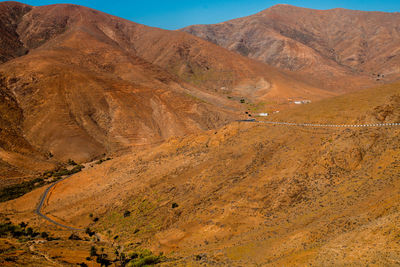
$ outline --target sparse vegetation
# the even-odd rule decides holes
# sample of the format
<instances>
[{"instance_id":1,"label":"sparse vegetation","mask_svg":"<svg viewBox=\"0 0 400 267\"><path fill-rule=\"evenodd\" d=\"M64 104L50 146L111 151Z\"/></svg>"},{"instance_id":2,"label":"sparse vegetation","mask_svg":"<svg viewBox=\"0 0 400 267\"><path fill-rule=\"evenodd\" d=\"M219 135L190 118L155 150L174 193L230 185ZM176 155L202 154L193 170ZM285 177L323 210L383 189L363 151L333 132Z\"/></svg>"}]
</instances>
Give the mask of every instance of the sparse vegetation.
<instances>
[{"instance_id":1,"label":"sparse vegetation","mask_svg":"<svg viewBox=\"0 0 400 267\"><path fill-rule=\"evenodd\" d=\"M48 238L49 236L50 235L46 232L42 232L41 235L42 238Z\"/></svg>"},{"instance_id":2,"label":"sparse vegetation","mask_svg":"<svg viewBox=\"0 0 400 267\"><path fill-rule=\"evenodd\" d=\"M165 260L165 257L161 254L157 256L152 253L151 251L147 250L142 250L144 251L136 252L132 252L128 253L128 258L129 262L128 262L127 266L132 267L139 267L153 265L157 264Z\"/></svg>"},{"instance_id":3,"label":"sparse vegetation","mask_svg":"<svg viewBox=\"0 0 400 267\"><path fill-rule=\"evenodd\" d=\"M90 237L96 234L95 233L94 231L93 231L88 227L85 229L85 233L89 235Z\"/></svg>"},{"instance_id":4,"label":"sparse vegetation","mask_svg":"<svg viewBox=\"0 0 400 267\"><path fill-rule=\"evenodd\" d=\"M74 160L70 159L69 159L67 163L69 164L67 165L72 165L73 166L78 165Z\"/></svg>"},{"instance_id":5,"label":"sparse vegetation","mask_svg":"<svg viewBox=\"0 0 400 267\"><path fill-rule=\"evenodd\" d=\"M72 240L82 240L82 238L81 238L77 235L73 233L69 236L69 238L67 239Z\"/></svg>"},{"instance_id":6,"label":"sparse vegetation","mask_svg":"<svg viewBox=\"0 0 400 267\"><path fill-rule=\"evenodd\" d=\"M105 253L104 252L104 248L101 248L101 252L99 255L95 246L91 246L90 251L90 257L86 258L88 260L92 260L92 258L96 257L96 262L100 264L102 266L109 266L111 265L111 261L112 260L108 259L108 255Z\"/></svg>"},{"instance_id":7,"label":"sparse vegetation","mask_svg":"<svg viewBox=\"0 0 400 267\"><path fill-rule=\"evenodd\" d=\"M70 170L69 170L65 168L60 169L57 171L52 173L52 176L57 177L65 176L70 175L72 175L81 171L84 167L83 165L76 165L75 167Z\"/></svg>"},{"instance_id":8,"label":"sparse vegetation","mask_svg":"<svg viewBox=\"0 0 400 267\"><path fill-rule=\"evenodd\" d=\"M111 260L108 259L108 255L104 253L103 253L99 255L98 255L96 259L96 262L100 264L102 266L110 266L111 264Z\"/></svg>"},{"instance_id":9,"label":"sparse vegetation","mask_svg":"<svg viewBox=\"0 0 400 267\"><path fill-rule=\"evenodd\" d=\"M60 179L64 176L71 175L75 174L81 171L85 167L81 165L75 165L74 169L69 170L62 168L57 170L45 172L41 177L28 181L23 182L19 184L9 186L4 188L0 190L0 202L8 201L14 199L18 198L35 189L40 187L51 183L56 181Z\"/></svg>"},{"instance_id":10,"label":"sparse vegetation","mask_svg":"<svg viewBox=\"0 0 400 267\"><path fill-rule=\"evenodd\" d=\"M0 223L0 237L5 237L9 236L10 237L24 240L28 240L39 237L44 238L47 240L55 240L55 238L50 237L50 235L46 232L44 232L40 233L36 231L31 227L27 227L27 224L23 222L18 225L15 225L10 222L6 222L4 223Z\"/></svg>"},{"instance_id":11,"label":"sparse vegetation","mask_svg":"<svg viewBox=\"0 0 400 267\"><path fill-rule=\"evenodd\" d=\"M43 178L37 178L35 179L30 181L22 182L22 183L6 187L0 190L0 202L8 201L16 198L20 197L36 188L37 188L46 184L47 184L44 180Z\"/></svg>"},{"instance_id":12,"label":"sparse vegetation","mask_svg":"<svg viewBox=\"0 0 400 267\"><path fill-rule=\"evenodd\" d=\"M96 164L102 164L103 162L111 160L113 158L108 157L106 158L104 158L97 161Z\"/></svg>"},{"instance_id":13,"label":"sparse vegetation","mask_svg":"<svg viewBox=\"0 0 400 267\"><path fill-rule=\"evenodd\" d=\"M95 247L93 246L91 246L90 251L90 257L98 256L97 255L97 251Z\"/></svg>"}]
</instances>

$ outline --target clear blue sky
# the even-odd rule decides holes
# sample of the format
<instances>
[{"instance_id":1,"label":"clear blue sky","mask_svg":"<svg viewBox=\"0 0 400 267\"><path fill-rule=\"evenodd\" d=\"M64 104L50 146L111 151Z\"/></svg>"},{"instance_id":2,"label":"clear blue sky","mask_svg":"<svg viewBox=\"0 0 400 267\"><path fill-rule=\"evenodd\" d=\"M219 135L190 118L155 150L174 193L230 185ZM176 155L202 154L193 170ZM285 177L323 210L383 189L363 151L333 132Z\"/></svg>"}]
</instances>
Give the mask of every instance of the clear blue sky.
<instances>
[{"instance_id":1,"label":"clear blue sky","mask_svg":"<svg viewBox=\"0 0 400 267\"><path fill-rule=\"evenodd\" d=\"M71 3L86 6L136 22L151 26L167 29L176 29L195 24L210 24L224 21L253 14L279 3L289 4L297 6L319 9L329 9L339 7L350 9L373 11L400 12L400 0L294 0L284 0L280 1L270 0L171 0L120 0L116 1L102 0L66 0L62 1L56 0L20 0L25 3L36 6L60 3Z\"/></svg>"}]
</instances>

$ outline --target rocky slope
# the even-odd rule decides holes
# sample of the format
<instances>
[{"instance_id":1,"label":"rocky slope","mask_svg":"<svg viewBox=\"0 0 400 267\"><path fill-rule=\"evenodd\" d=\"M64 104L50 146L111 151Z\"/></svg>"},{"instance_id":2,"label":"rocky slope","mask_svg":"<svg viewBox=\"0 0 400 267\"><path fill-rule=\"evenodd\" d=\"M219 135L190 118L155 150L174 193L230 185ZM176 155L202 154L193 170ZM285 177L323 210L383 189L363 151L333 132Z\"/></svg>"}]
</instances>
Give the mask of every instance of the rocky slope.
<instances>
[{"instance_id":1,"label":"rocky slope","mask_svg":"<svg viewBox=\"0 0 400 267\"><path fill-rule=\"evenodd\" d=\"M273 265L364 265L371 262L381 265L396 265L400 254L398 221L399 215L399 159L399 128L344 129L273 126L244 123L233 123L220 129L181 138L173 138L156 148L120 157L76 175L55 187L44 209L49 216L65 224L84 228L89 226L101 234L104 242L132 249L146 247L156 252L164 252L170 259L170 266L197 264L240 266ZM334 123L358 123L399 122L399 83L339 97L281 112L275 120L330 120ZM19 199L1 205L1 210L15 222L26 217L34 227L43 227L43 221L32 214L34 200L40 196L42 190L37 190ZM85 253L80 254L76 261L84 261ZM72 257L60 256L73 263ZM357 106L353 111L351 103ZM69 250L80 249L73 246ZM320 113L313 113L316 108Z\"/></svg>"},{"instance_id":2,"label":"rocky slope","mask_svg":"<svg viewBox=\"0 0 400 267\"><path fill-rule=\"evenodd\" d=\"M0 44L0 64L11 59L25 54L27 50L20 38L16 30L23 16L33 8L30 6L13 2L9 2L5 3L0 3L0 37L1 35Z\"/></svg>"},{"instance_id":3,"label":"rocky slope","mask_svg":"<svg viewBox=\"0 0 400 267\"><path fill-rule=\"evenodd\" d=\"M239 55L186 33L156 29L125 20L91 9L74 5L56 5L32 7L14 2L0 2L2 39L0 50L2 64L0 66L1 94L10 96L3 116L17 116L7 131L13 131L13 138L2 135L2 140L13 144L3 148L7 152L17 152L19 145L29 146L41 156L54 155L56 159L63 161L70 158L83 162L104 153L111 153L132 147L157 143L169 137L183 135L220 126L236 117L235 112L242 110L239 100L245 97L249 102L262 100L287 101L287 97L303 97L315 99L331 96L331 93L306 84L274 68Z\"/></svg>"},{"instance_id":4,"label":"rocky slope","mask_svg":"<svg viewBox=\"0 0 400 267\"><path fill-rule=\"evenodd\" d=\"M400 17L399 13L366 12L342 9L322 10L315 10L286 5L277 5L251 16L237 19L214 25L196 25L187 27L182 30L247 56L283 69L302 73L307 76L305 80L336 90L338 86L343 87L343 91L356 88L361 85L367 86L377 82L398 80L400 74L399 65L399 56L400 32L398 26L400 22Z\"/></svg>"}]
</instances>

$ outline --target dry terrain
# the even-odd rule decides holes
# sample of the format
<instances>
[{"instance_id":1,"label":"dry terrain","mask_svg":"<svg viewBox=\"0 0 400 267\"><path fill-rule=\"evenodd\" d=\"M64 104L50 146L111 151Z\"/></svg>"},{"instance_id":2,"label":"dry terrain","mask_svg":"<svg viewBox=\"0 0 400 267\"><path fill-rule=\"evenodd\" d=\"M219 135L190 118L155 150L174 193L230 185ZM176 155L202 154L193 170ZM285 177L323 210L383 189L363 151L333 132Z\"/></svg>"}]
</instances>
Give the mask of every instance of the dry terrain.
<instances>
[{"instance_id":1,"label":"dry terrain","mask_svg":"<svg viewBox=\"0 0 400 267\"><path fill-rule=\"evenodd\" d=\"M103 239L95 246L119 246L128 249L149 248L155 253L163 252L167 258L166 265L224 265L235 266L278 265L315 265L319 266L376 264L380 266L399 264L400 252L398 223L399 218L400 132L398 128L341 129L274 126L253 123L235 122L219 129L184 137L175 137L152 149L125 155L87 169L56 186L43 209L51 218L70 226L95 229ZM355 123L400 122L399 84L392 84L290 109L277 115L274 120L296 121L307 120L318 122L325 120L334 123ZM32 213L43 189L38 189L18 199L1 205L2 214L15 222L27 220L32 227L51 229L57 235L63 234ZM57 241L64 249L64 256L52 248L51 241L36 247L66 262L82 262L88 255L89 245L83 241L81 255L78 245Z\"/></svg>"},{"instance_id":2,"label":"dry terrain","mask_svg":"<svg viewBox=\"0 0 400 267\"><path fill-rule=\"evenodd\" d=\"M298 74L303 79L315 85L333 90L340 90L345 91L357 89L361 86L370 86L375 83L383 83L398 80L400 76L399 62L400 30L398 26L400 22L400 14L396 12L392 13L378 12L367 12L342 9L316 10L281 4L272 7L253 15L213 25L196 25L187 27L182 30L249 57Z\"/></svg>"},{"instance_id":3,"label":"dry terrain","mask_svg":"<svg viewBox=\"0 0 400 267\"><path fill-rule=\"evenodd\" d=\"M55 5L34 7L14 2L1 2L0 7L1 12L0 73L0 94L1 122L0 142L4 143L0 150L0 173L2 177L20 177L34 175L39 169L46 170L71 158L79 162L90 160L104 154L117 153L139 146L157 144L173 136L180 136L218 127L234 120L243 109L238 100L245 99L251 103L261 102L286 103L288 98L306 97L315 100L331 96L335 94L301 82L292 75L286 74L275 68L239 55L186 33L148 27L81 6L71 5ZM22 164L26 158L32 159L28 166Z\"/></svg>"},{"instance_id":4,"label":"dry terrain","mask_svg":"<svg viewBox=\"0 0 400 267\"><path fill-rule=\"evenodd\" d=\"M158 263L163 266L393 266L400 265L400 134L400 127L339 128L287 126L237 120L253 118L281 122L340 124L400 123L400 83L393 82L398 78L398 14L341 10L320 11L279 5L252 16L214 25L189 27L181 31L169 31L138 24L91 9L69 4L34 7L14 2L0 2L0 211L0 266L85 266L116 265L141 266ZM59 224L80 229L73 230L51 223L38 215L37 208L43 199L41 213ZM312 104L294 105L293 100L309 100ZM271 112L267 118L256 117L259 112ZM57 181L45 197L46 187Z\"/></svg>"}]
</instances>

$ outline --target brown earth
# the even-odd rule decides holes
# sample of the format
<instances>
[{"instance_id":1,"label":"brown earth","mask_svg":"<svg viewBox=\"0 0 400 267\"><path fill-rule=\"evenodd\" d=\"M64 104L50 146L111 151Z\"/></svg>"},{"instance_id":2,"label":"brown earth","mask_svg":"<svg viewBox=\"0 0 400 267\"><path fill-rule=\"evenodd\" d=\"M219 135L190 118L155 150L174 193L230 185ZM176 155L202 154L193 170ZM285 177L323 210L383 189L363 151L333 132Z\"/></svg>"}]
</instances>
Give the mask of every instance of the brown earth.
<instances>
[{"instance_id":1,"label":"brown earth","mask_svg":"<svg viewBox=\"0 0 400 267\"><path fill-rule=\"evenodd\" d=\"M399 63L400 31L399 27L400 13L368 12L342 9L322 10L316 10L286 5L277 5L253 15L213 25L196 25L187 27L182 30L249 57L283 69L293 71L305 80L312 84L333 90L345 91L357 89L361 86L370 86L377 82L391 82L399 79L400 75Z\"/></svg>"},{"instance_id":2,"label":"brown earth","mask_svg":"<svg viewBox=\"0 0 400 267\"><path fill-rule=\"evenodd\" d=\"M160 146L140 152L119 157L78 174L55 187L44 209L48 215L65 224L82 228L89 226L102 234L105 243L129 247L134 246L151 248L155 252L163 251L172 261L166 265L227 265L231 266L282 265L312 265L322 266L353 265L398 265L400 253L398 221L399 217L400 131L396 128L342 129L290 127L236 122L216 130L180 138L172 138ZM400 122L399 84L394 84L333 98L283 111L271 119L289 121L310 120L314 122L355 123ZM31 213L41 193L42 189L1 205L2 214L17 222L28 218L30 225L56 230ZM99 218L98 222L92 223L90 213ZM124 216L125 211L131 211L130 216ZM179 206L172 208L173 202Z\"/></svg>"},{"instance_id":3,"label":"brown earth","mask_svg":"<svg viewBox=\"0 0 400 267\"><path fill-rule=\"evenodd\" d=\"M96 238L77 233L83 240L68 240L71 232L48 223L33 213L45 188L39 188L17 199L0 204L0 223L7 217L14 223L26 222L35 229L48 232L59 239L50 241L37 238L30 242L9 237L0 237L0 264L26 266L69 266L88 261L90 246L103 247L108 255L114 255L116 249L127 251L148 248L156 253L164 252L168 260L164 265L222 265L226 266L303 265L331 266L344 265L398 265L400 256L399 201L400 152L399 128L335 129L274 126L231 121L243 117L243 111L280 109L280 113L269 116L267 120L337 124L400 122L400 85L396 83L340 96L334 95L375 83L378 77L365 74L379 59L351 64L327 56L324 49L325 35L317 31L318 27L304 19L313 31L310 38L292 25L293 21L280 15L284 13L294 17L299 10L310 16L321 15L313 22L325 23L334 12L338 21L348 19L346 11L309 11L280 5L256 16L275 24L280 33L269 31L279 42L282 38L291 43L270 63L286 70L282 71L245 57L183 32L157 29L127 21L90 9L73 5L31 7L13 2L1 2L0 33L5 37L0 43L0 115L0 177L10 177L6 183L15 183L67 160L88 161L104 153L113 154L114 158L99 165L89 163L83 171L56 185L45 202L43 212L58 222L83 229L89 227L97 232ZM311 104L291 107L287 98L319 100ZM377 29L376 36L390 39L382 49L390 52L397 36L383 35ZM394 56L375 68L388 68L397 64ZM385 82L396 79L397 72L390 74L383 69ZM343 46L343 50L336 48L344 58L354 47ZM384 18L372 13L377 22L386 23ZM346 38L354 35L353 27ZM366 49L369 58L374 51Z\"/></svg>"},{"instance_id":4,"label":"brown earth","mask_svg":"<svg viewBox=\"0 0 400 267\"><path fill-rule=\"evenodd\" d=\"M186 33L156 29L125 20L91 9L74 5L56 5L32 7L14 2L1 2L1 34L5 37L0 44L1 62L0 66L1 126L0 141L6 144L1 148L2 153L24 153L39 159L38 164L28 164L35 170L47 167L40 163L51 155L55 155L50 165L71 158L79 162L90 160L104 153L116 153L140 146L159 143L173 136L180 136L218 127L236 118L237 112L244 109L238 102L243 98L250 102L269 101L276 103L286 103L288 98L300 98L320 99L334 94L303 83L293 77L274 68L239 55ZM32 171L1 155L0 167L4 176L18 176Z\"/></svg>"},{"instance_id":5,"label":"brown earth","mask_svg":"<svg viewBox=\"0 0 400 267\"><path fill-rule=\"evenodd\" d=\"M16 30L23 16L33 8L30 6L14 2L9 2L5 3L0 3L0 37L1 35L0 44L0 63L2 63L16 57L24 55L27 51Z\"/></svg>"}]
</instances>

